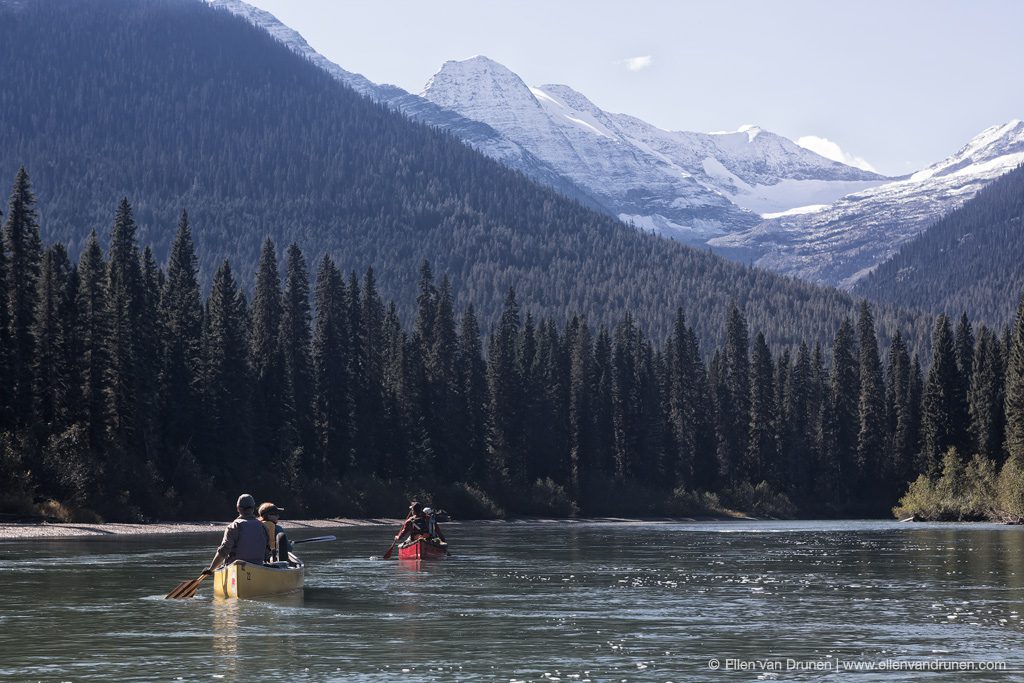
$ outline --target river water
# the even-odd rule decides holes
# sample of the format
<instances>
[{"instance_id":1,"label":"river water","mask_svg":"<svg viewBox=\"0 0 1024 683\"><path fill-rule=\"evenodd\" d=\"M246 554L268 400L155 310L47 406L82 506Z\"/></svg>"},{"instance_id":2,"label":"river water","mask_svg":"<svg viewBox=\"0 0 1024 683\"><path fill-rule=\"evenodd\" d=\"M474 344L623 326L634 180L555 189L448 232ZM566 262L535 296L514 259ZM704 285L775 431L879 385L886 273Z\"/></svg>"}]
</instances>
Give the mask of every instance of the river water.
<instances>
[{"instance_id":1,"label":"river water","mask_svg":"<svg viewBox=\"0 0 1024 683\"><path fill-rule=\"evenodd\" d=\"M205 583L195 600L172 601L161 599L177 583L194 576L209 561L217 538L206 536L0 542L0 679L33 681L333 681L583 681L932 680L937 667L976 667L939 675L939 680L1024 680L1024 528L983 525L902 524L887 522L718 522L696 523L483 522L445 525L453 554L446 560L421 564L379 559L390 543L390 531L377 526L336 530L337 542L300 546L308 568L304 593L263 601L218 600ZM877 670L849 675L850 668L873 667Z\"/></svg>"}]
</instances>

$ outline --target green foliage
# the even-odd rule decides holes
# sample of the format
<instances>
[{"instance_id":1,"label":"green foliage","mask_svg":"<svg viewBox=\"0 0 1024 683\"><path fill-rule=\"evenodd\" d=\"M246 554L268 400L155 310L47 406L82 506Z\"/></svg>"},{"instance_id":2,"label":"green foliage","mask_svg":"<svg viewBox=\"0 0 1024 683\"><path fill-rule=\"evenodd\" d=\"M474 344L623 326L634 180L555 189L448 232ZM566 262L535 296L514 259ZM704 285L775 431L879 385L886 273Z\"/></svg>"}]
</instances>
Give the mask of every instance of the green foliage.
<instances>
[{"instance_id":1,"label":"green foliage","mask_svg":"<svg viewBox=\"0 0 1024 683\"><path fill-rule=\"evenodd\" d=\"M724 492L723 499L730 508L743 511L755 517L788 519L796 516L797 508L784 493L777 491L767 481L760 481L756 485L745 481Z\"/></svg>"},{"instance_id":2,"label":"green foliage","mask_svg":"<svg viewBox=\"0 0 1024 683\"><path fill-rule=\"evenodd\" d=\"M940 475L931 477L922 474L912 484L892 512L898 518L913 517L919 519L939 521L973 521L995 518L997 493L1001 492L1006 468L997 477L997 469L993 462L984 456L976 455L965 465L955 448L949 448L943 456Z\"/></svg>"}]
</instances>

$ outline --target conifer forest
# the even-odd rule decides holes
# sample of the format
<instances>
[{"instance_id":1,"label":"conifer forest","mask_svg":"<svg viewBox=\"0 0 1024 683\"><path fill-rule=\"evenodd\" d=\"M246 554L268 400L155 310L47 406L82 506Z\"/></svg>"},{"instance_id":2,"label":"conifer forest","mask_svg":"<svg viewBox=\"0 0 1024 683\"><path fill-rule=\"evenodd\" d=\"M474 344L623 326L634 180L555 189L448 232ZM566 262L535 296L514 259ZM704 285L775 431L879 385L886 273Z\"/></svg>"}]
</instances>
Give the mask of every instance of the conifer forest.
<instances>
[{"instance_id":1,"label":"conifer forest","mask_svg":"<svg viewBox=\"0 0 1024 683\"><path fill-rule=\"evenodd\" d=\"M264 242L252 282L244 281L227 259L204 278L187 213L183 211L165 264L139 241L132 207L126 198L114 210L109 234L91 234L75 263L63 243L44 245L28 173L17 174L3 218L0 291L0 510L51 510L69 519L173 519L217 515L243 489L274 500L306 516L397 514L409 496L431 497L459 516L716 514L732 510L764 516L887 516L892 512L955 519L1019 516L1024 510L1024 308L1007 329L974 326L966 314L938 315L933 322L929 355L923 358L898 332L882 348L869 303L861 302L856 319L843 319L826 345L812 339L774 349L736 303L720 323L724 344L704 347L681 307L666 338L653 340L628 310L614 326L592 323L580 314L537 318L511 288L496 323L485 328L471 303L457 311L449 278L422 262L415 302L384 301L372 268L345 274L328 255L308 264L300 245Z\"/></svg>"}]
</instances>

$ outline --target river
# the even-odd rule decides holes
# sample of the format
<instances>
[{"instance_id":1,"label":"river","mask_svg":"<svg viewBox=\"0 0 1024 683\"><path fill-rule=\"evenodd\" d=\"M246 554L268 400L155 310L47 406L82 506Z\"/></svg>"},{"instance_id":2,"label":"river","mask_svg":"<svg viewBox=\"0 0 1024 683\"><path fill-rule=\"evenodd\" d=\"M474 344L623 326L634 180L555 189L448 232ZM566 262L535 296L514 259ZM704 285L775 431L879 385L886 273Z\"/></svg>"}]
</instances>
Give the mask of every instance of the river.
<instances>
[{"instance_id":1,"label":"river","mask_svg":"<svg viewBox=\"0 0 1024 683\"><path fill-rule=\"evenodd\" d=\"M644 522L483 522L445 525L453 554L446 560L421 564L380 560L391 539L382 527L334 529L338 542L300 546L307 565L306 589L300 594L262 601L218 600L206 584L192 601L165 601L162 596L179 582L199 574L217 543L212 536L115 537L81 540L0 542L0 679L34 681L335 681L582 681L933 680L935 668L976 667L977 671L942 674L940 680L1021 680L1024 675L1024 528L992 525L733 521L692 523ZM876 667L849 678L847 670Z\"/></svg>"}]
</instances>

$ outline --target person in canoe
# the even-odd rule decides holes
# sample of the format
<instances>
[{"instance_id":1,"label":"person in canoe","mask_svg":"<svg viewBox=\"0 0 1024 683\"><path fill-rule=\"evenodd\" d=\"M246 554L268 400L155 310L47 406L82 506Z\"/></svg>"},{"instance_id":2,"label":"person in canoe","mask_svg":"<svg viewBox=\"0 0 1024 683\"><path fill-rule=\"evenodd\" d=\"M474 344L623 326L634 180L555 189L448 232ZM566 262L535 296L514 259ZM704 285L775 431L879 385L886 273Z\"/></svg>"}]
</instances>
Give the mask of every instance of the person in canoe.
<instances>
[{"instance_id":1,"label":"person in canoe","mask_svg":"<svg viewBox=\"0 0 1024 683\"><path fill-rule=\"evenodd\" d=\"M438 523L433 509L429 507L424 507L423 512L427 519L427 533L431 539L438 539L443 543L447 543Z\"/></svg>"},{"instance_id":2,"label":"person in canoe","mask_svg":"<svg viewBox=\"0 0 1024 683\"><path fill-rule=\"evenodd\" d=\"M260 520L266 528L269 541L269 555L270 561L290 561L288 554L291 548L284 529L279 523L280 515L285 510L270 502L265 502L259 506L258 512Z\"/></svg>"},{"instance_id":3,"label":"person in canoe","mask_svg":"<svg viewBox=\"0 0 1024 683\"><path fill-rule=\"evenodd\" d=\"M396 543L402 539L411 541L424 536L428 536L428 520L425 514L422 504L417 501L411 501L409 508L409 513L400 530L395 537Z\"/></svg>"},{"instance_id":4,"label":"person in canoe","mask_svg":"<svg viewBox=\"0 0 1024 683\"><path fill-rule=\"evenodd\" d=\"M236 508L239 516L226 527L222 541L209 566L202 574L210 574L222 564L229 564L237 560L248 562L254 564L262 564L267 560L269 549L269 537L266 527L256 516L256 508L255 499L249 494L243 494L237 499Z\"/></svg>"}]
</instances>

